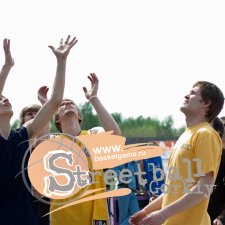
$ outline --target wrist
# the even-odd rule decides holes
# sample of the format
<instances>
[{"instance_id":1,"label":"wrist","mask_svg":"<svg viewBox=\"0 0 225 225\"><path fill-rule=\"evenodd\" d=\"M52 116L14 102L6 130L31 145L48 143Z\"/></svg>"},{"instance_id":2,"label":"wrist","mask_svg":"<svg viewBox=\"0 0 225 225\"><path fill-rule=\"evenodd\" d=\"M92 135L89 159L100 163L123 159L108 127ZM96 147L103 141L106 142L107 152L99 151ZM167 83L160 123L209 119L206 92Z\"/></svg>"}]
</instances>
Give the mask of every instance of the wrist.
<instances>
[{"instance_id":1,"label":"wrist","mask_svg":"<svg viewBox=\"0 0 225 225\"><path fill-rule=\"evenodd\" d=\"M4 64L2 68L4 70L10 70L13 66L14 65L8 64Z\"/></svg>"},{"instance_id":2,"label":"wrist","mask_svg":"<svg viewBox=\"0 0 225 225\"><path fill-rule=\"evenodd\" d=\"M146 209L147 208L144 208L141 210L144 216L147 216L149 214Z\"/></svg>"},{"instance_id":3,"label":"wrist","mask_svg":"<svg viewBox=\"0 0 225 225\"><path fill-rule=\"evenodd\" d=\"M166 220L168 218L172 216L173 216L173 214L169 208L165 208L160 210L161 212L162 217Z\"/></svg>"},{"instance_id":4,"label":"wrist","mask_svg":"<svg viewBox=\"0 0 225 225\"><path fill-rule=\"evenodd\" d=\"M90 97L89 98L88 100L90 101L94 99L95 98L97 98L97 95L94 95Z\"/></svg>"}]
</instances>

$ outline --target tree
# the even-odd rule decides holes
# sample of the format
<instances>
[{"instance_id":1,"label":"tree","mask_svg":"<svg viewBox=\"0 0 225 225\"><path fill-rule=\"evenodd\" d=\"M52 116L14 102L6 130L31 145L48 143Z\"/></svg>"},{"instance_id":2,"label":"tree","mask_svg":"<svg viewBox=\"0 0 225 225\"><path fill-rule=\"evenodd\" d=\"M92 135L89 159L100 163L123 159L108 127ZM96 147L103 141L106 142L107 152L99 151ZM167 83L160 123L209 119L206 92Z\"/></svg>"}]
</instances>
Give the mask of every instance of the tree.
<instances>
[{"instance_id":1,"label":"tree","mask_svg":"<svg viewBox=\"0 0 225 225\"><path fill-rule=\"evenodd\" d=\"M83 116L82 129L87 130L93 127L100 126L100 122L97 116L93 114L93 109L90 103L88 102L85 103L79 107Z\"/></svg>"}]
</instances>

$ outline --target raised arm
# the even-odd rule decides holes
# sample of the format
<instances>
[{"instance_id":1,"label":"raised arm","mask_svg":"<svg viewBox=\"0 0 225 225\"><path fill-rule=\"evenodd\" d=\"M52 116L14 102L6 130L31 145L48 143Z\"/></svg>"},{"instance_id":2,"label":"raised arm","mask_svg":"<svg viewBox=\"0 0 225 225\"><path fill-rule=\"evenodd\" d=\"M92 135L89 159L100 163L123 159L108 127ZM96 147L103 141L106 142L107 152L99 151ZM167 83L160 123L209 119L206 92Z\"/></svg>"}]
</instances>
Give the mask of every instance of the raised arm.
<instances>
[{"instance_id":1,"label":"raised arm","mask_svg":"<svg viewBox=\"0 0 225 225\"><path fill-rule=\"evenodd\" d=\"M99 81L95 73L91 73L89 77L88 75L88 78L91 82L91 88L88 92L86 87L83 87L84 92L87 99L90 101L97 113L101 123L105 131L109 131L113 130L114 134L119 135L121 134L120 128L119 127L114 119L105 108L102 104L97 96L98 87Z\"/></svg>"},{"instance_id":2,"label":"raised arm","mask_svg":"<svg viewBox=\"0 0 225 225\"><path fill-rule=\"evenodd\" d=\"M2 95L2 94L7 77L10 71L14 64L14 61L11 56L10 47L10 40L8 39L4 39L3 42L3 47L5 55L5 62L1 70L0 75L0 95Z\"/></svg>"},{"instance_id":3,"label":"raised arm","mask_svg":"<svg viewBox=\"0 0 225 225\"><path fill-rule=\"evenodd\" d=\"M70 50L77 42L76 38L73 38L70 42L70 36L68 36L65 42L66 43L63 43L63 39L61 39L59 48L54 48L53 46L49 46L55 55L57 60L57 66L55 80L54 82L52 95L49 99L42 107L38 112L34 119L27 126L28 134L29 138L32 138L36 136L40 130L44 128L44 127L49 121L56 110L58 105L61 101L63 97L65 81L66 66L66 62L68 54L69 54Z\"/></svg>"}]
</instances>

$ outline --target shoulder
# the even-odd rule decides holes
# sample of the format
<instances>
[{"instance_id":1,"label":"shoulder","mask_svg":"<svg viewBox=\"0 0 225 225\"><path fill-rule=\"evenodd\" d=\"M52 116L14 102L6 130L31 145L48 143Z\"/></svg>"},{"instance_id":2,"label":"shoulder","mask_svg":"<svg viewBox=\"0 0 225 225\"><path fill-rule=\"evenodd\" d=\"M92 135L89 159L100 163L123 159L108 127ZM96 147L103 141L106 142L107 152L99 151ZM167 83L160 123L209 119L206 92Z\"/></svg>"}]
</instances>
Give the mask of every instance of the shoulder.
<instances>
[{"instance_id":1,"label":"shoulder","mask_svg":"<svg viewBox=\"0 0 225 225\"><path fill-rule=\"evenodd\" d=\"M19 138L28 140L26 139L28 139L28 135L27 128L23 126L18 129L14 131L12 131L14 136L17 136Z\"/></svg>"},{"instance_id":2,"label":"shoulder","mask_svg":"<svg viewBox=\"0 0 225 225\"><path fill-rule=\"evenodd\" d=\"M219 138L220 140L220 138L217 132L207 123L203 125L198 128L194 134L194 136L199 137L209 137L217 139Z\"/></svg>"}]
</instances>

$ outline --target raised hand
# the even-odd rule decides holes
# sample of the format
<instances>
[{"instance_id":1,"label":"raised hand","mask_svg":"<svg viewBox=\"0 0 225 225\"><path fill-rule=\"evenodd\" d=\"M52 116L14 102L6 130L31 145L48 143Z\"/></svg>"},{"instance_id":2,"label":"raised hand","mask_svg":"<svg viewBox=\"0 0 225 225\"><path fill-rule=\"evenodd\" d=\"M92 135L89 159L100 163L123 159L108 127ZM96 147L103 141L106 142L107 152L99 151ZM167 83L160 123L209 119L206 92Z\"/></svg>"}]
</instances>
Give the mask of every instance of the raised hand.
<instances>
[{"instance_id":1,"label":"raised hand","mask_svg":"<svg viewBox=\"0 0 225 225\"><path fill-rule=\"evenodd\" d=\"M99 81L95 73L90 73L90 76L89 74L88 78L91 82L91 88L88 92L87 89L86 87L83 87L84 92L86 97L88 100L93 97L96 97L97 95Z\"/></svg>"},{"instance_id":2,"label":"raised hand","mask_svg":"<svg viewBox=\"0 0 225 225\"><path fill-rule=\"evenodd\" d=\"M47 95L49 88L46 86L41 86L43 87L39 88L38 93L38 99L41 103L43 106L48 100Z\"/></svg>"},{"instance_id":3,"label":"raised hand","mask_svg":"<svg viewBox=\"0 0 225 225\"><path fill-rule=\"evenodd\" d=\"M5 38L3 41L3 47L5 54L5 66L12 68L10 67L14 66L14 61L11 55L10 48L10 39Z\"/></svg>"},{"instance_id":4,"label":"raised hand","mask_svg":"<svg viewBox=\"0 0 225 225\"><path fill-rule=\"evenodd\" d=\"M75 36L70 42L70 35L69 35L64 43L63 44L63 39L60 40L60 44L58 48L54 48L53 46L48 46L53 52L56 55L57 59L66 59L69 53L71 48L76 44L78 40L77 41Z\"/></svg>"}]
</instances>

